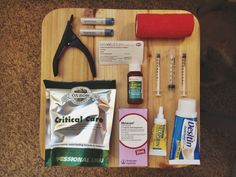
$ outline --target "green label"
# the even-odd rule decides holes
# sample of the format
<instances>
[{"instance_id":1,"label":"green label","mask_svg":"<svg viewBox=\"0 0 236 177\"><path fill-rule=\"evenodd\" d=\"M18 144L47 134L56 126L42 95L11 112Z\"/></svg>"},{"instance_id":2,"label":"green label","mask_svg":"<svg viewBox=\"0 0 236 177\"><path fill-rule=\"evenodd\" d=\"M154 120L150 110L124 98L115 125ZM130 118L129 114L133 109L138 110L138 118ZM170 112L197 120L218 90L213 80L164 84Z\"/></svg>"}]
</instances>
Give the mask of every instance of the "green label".
<instances>
[{"instance_id":1,"label":"green label","mask_svg":"<svg viewBox=\"0 0 236 177\"><path fill-rule=\"evenodd\" d=\"M93 149L73 148L56 148L52 149L47 149L45 155L45 166L94 166L107 167L109 158L108 150Z\"/></svg>"},{"instance_id":2,"label":"green label","mask_svg":"<svg viewBox=\"0 0 236 177\"><path fill-rule=\"evenodd\" d=\"M142 81L129 81L129 98L132 99L142 99Z\"/></svg>"}]
</instances>

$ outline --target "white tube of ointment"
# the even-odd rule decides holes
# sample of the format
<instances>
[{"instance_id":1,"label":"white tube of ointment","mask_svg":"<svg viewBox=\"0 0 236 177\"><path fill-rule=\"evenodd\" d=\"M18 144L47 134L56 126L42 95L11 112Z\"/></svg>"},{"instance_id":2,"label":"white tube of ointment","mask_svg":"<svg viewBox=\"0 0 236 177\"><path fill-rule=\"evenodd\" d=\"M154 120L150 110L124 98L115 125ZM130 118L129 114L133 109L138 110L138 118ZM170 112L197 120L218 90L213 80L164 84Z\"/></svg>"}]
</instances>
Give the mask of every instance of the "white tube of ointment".
<instances>
[{"instance_id":1,"label":"white tube of ointment","mask_svg":"<svg viewBox=\"0 0 236 177\"><path fill-rule=\"evenodd\" d=\"M154 124L153 126L151 139L149 148L149 155L156 156L166 156L167 154L166 150L167 144L167 138L166 131L167 129L166 120L164 117L163 111L163 107L161 106L159 109L158 115L157 116L154 120Z\"/></svg>"},{"instance_id":2,"label":"white tube of ointment","mask_svg":"<svg viewBox=\"0 0 236 177\"><path fill-rule=\"evenodd\" d=\"M172 142L171 146L170 157L169 163L172 165L200 165L200 159L199 146L198 139L197 122L196 101L195 99L185 98L179 99L177 112L176 113L174 128L172 138Z\"/></svg>"}]
</instances>

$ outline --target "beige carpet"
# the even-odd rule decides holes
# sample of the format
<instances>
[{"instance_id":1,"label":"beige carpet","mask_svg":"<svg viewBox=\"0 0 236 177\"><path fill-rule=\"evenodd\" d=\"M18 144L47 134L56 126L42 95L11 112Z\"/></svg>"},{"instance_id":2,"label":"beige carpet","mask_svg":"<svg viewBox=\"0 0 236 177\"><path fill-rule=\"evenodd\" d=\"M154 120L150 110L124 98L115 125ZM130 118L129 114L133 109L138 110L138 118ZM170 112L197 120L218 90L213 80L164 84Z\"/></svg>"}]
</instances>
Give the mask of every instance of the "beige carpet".
<instances>
[{"instance_id":1,"label":"beige carpet","mask_svg":"<svg viewBox=\"0 0 236 177\"><path fill-rule=\"evenodd\" d=\"M184 169L144 169L127 168L123 169L113 168L109 169L97 168L82 168L78 167L70 168L55 167L51 168L45 168L43 160L40 158L39 145L39 119L40 97L40 65L41 31L41 24L44 17L47 13L54 9L64 7L83 7L106 8L157 8L186 9L195 13L201 1L195 1L183 0L172 2L169 0L162 0L158 1L154 0L140 0L116 1L112 0L80 1L43 1L23 0L17 1L5 0L1 0L0 5L0 63L1 71L0 78L0 108L1 112L0 119L0 176L18 177L47 176L87 176L91 177L102 176L132 176L145 177L158 176L162 177L173 176L181 176L216 177L231 176L232 162L236 159L235 116L220 116L219 114L213 115L208 114L209 111L219 111L225 115L226 113L235 114L236 101L235 97L236 83L233 79L220 82L220 84L202 86L201 91L203 110L208 112L204 113L202 117L201 136L201 166L184 168ZM208 31L207 24L202 17L203 30ZM204 64L203 71L208 71L208 67ZM204 36L204 44L207 44L207 36ZM229 44L235 47L235 41ZM235 12L229 15L235 17ZM220 90L227 94L225 97ZM211 49L205 57L210 55ZM214 119L218 121L212 125ZM233 30L235 29L234 20L233 23ZM235 63L229 67L234 67ZM207 76L212 73L206 73ZM203 31L203 35L207 33ZM208 49L206 45L204 49ZM209 80L213 80L210 76Z\"/></svg>"}]
</instances>

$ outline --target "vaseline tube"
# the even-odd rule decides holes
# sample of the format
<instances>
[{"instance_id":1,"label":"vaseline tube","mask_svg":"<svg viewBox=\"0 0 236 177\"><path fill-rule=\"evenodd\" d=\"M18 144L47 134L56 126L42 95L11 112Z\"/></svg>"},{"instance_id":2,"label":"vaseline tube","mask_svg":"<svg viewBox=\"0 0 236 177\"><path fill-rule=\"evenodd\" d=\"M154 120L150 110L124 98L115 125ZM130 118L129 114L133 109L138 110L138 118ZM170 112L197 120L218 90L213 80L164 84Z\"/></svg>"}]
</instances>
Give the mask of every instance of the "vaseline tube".
<instances>
[{"instance_id":1,"label":"vaseline tube","mask_svg":"<svg viewBox=\"0 0 236 177\"><path fill-rule=\"evenodd\" d=\"M178 104L178 108L176 112L175 122L174 127L172 138L172 142L170 154L170 158L169 163L172 165L200 165L200 157L198 140L197 125L196 99L184 98L183 99L179 99Z\"/></svg>"},{"instance_id":2,"label":"vaseline tube","mask_svg":"<svg viewBox=\"0 0 236 177\"><path fill-rule=\"evenodd\" d=\"M166 120L164 117L163 111L163 107L160 107L159 110L159 112L157 116L154 121L154 125L153 127L151 139L150 144L149 155L156 156L165 156L167 155L166 150L167 141L166 132Z\"/></svg>"}]
</instances>

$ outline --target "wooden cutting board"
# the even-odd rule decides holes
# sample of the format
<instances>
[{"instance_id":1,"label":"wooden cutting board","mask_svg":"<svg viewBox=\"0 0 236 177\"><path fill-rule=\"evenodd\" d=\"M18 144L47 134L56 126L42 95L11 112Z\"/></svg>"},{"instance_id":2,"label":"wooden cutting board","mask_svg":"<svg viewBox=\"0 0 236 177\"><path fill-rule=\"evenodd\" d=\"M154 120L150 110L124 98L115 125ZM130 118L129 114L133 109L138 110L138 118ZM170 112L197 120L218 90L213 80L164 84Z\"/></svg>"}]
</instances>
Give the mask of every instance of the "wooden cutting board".
<instances>
[{"instance_id":1,"label":"wooden cutting board","mask_svg":"<svg viewBox=\"0 0 236 177\"><path fill-rule=\"evenodd\" d=\"M95 10L76 8L66 8L51 11L44 19L42 25L41 71L41 98L40 121L40 149L42 158L44 159L45 131L45 115L46 109L45 88L43 82L44 79L59 81L84 81L93 79L87 60L81 51L77 49L71 48L66 51L61 59L59 69L59 76L53 77L52 61L65 29L67 23L72 13L75 17L73 30L87 47L95 58L97 73L95 80L106 80L115 79L117 83L117 88L116 109L113 123L113 127L111 141L109 167L118 167L119 148L118 131L118 109L126 107L140 107L148 108L149 138L150 139L152 125L160 105L164 106L164 112L167 119L168 127L168 155L169 155L175 114L178 100L181 96L181 89L180 85L181 81L181 55L184 50L187 54L187 93L188 97L197 99L198 121L198 127L200 131L200 127L200 36L199 23L195 17L195 23L194 30L191 36L184 39L176 40L162 40L158 39L150 40L143 40L145 45L142 69L144 77L144 104L136 106L127 104L127 85L126 81L128 70L128 65L100 65L98 62L98 42L104 40L138 40L135 36L135 18L136 14L141 13L188 13L190 12L179 10L129 10L107 9L99 9ZM79 36L79 28L95 28L92 26L85 26L80 24L79 18L88 16L103 17L115 17L115 25L108 27L114 29L114 37L85 37ZM168 73L168 49L175 47L177 52L176 61L176 88L172 93L167 89ZM155 57L158 51L162 55L161 64L161 97L156 97L156 62ZM149 167L158 168L170 167L167 162L169 157L157 157L149 156ZM96 26L96 28L104 28L104 26Z\"/></svg>"}]
</instances>

